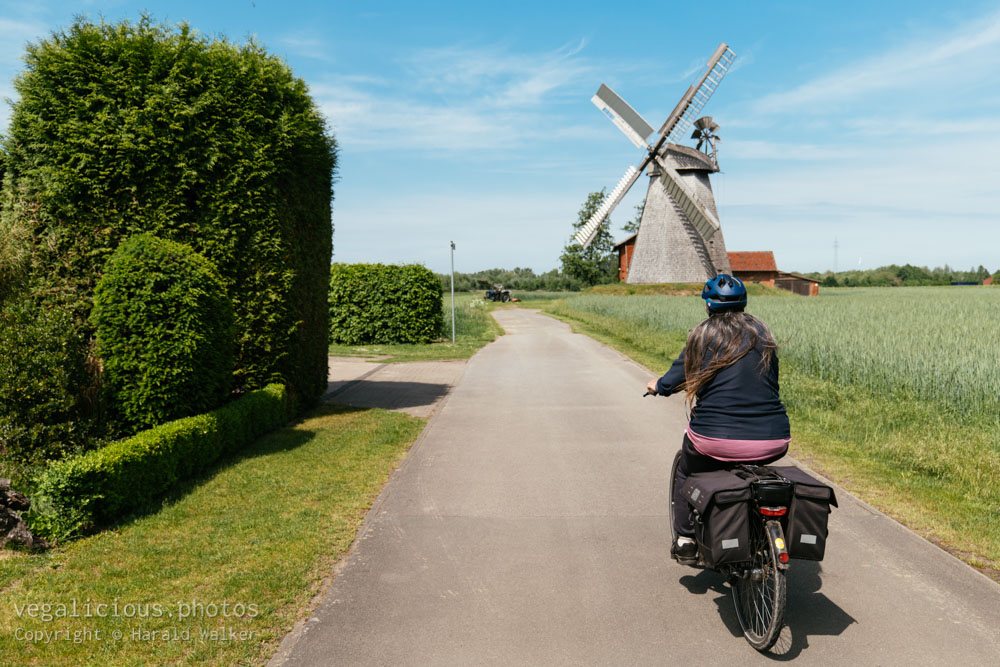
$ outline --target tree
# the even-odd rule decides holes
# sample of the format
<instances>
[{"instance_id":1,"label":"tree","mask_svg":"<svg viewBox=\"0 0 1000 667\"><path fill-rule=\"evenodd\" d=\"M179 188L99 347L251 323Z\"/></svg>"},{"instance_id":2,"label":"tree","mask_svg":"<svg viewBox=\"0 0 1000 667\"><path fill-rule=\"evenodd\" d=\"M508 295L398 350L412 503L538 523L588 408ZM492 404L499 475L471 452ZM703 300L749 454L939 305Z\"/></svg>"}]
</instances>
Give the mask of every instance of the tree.
<instances>
[{"instance_id":1,"label":"tree","mask_svg":"<svg viewBox=\"0 0 1000 667\"><path fill-rule=\"evenodd\" d=\"M611 221L600 226L592 241L585 249L572 238L560 256L563 273L578 280L585 286L612 282L617 276L617 262L613 250L613 239L609 230ZM604 201L606 194L602 187L602 190L590 193L578 213L577 221L573 223L574 233L583 227Z\"/></svg>"},{"instance_id":2,"label":"tree","mask_svg":"<svg viewBox=\"0 0 1000 667\"><path fill-rule=\"evenodd\" d=\"M644 210L645 204L645 200L640 204L635 206L636 213L634 218L623 224L622 231L631 234L638 232L639 226Z\"/></svg>"}]
</instances>

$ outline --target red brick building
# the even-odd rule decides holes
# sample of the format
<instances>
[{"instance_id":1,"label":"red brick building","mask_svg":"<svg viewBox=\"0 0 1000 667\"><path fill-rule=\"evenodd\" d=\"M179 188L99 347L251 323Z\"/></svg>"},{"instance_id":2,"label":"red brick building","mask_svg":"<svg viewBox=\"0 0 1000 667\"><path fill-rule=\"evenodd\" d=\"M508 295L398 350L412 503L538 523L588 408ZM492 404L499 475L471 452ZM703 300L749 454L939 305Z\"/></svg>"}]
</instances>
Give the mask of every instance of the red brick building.
<instances>
[{"instance_id":1,"label":"red brick building","mask_svg":"<svg viewBox=\"0 0 1000 667\"><path fill-rule=\"evenodd\" d=\"M749 251L745 252L727 252L733 275L745 282L755 282L774 287L779 274L772 251Z\"/></svg>"}]
</instances>

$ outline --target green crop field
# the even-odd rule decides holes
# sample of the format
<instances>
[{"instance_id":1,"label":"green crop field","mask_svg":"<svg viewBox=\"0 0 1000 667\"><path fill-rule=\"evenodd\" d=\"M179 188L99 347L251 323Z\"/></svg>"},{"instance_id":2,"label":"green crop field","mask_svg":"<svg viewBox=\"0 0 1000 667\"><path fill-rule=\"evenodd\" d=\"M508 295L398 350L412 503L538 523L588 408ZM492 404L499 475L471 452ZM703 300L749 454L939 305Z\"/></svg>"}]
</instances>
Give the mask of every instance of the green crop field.
<instances>
[{"instance_id":1,"label":"green crop field","mask_svg":"<svg viewBox=\"0 0 1000 667\"><path fill-rule=\"evenodd\" d=\"M1000 337L996 336L1000 302L1000 288L974 287L823 289L819 297L751 296L748 310L769 324L780 347L782 394L792 422L792 455L810 463L861 497L1000 579L1000 394ZM686 332L705 317L703 304L696 297L583 295L553 304L548 310L585 332L616 347L661 374L683 346Z\"/></svg>"},{"instance_id":2,"label":"green crop field","mask_svg":"<svg viewBox=\"0 0 1000 667\"><path fill-rule=\"evenodd\" d=\"M1000 411L1000 336L996 336L1000 307L1000 289L977 287L941 287L937 288L825 289L819 298L752 297L748 310L768 323L780 345L780 359L822 379L877 392L886 392L938 403L951 414L996 419ZM569 302L570 309L590 312L667 331L688 330L704 318L704 309L699 299L650 296L627 297L582 296Z\"/></svg>"}]
</instances>

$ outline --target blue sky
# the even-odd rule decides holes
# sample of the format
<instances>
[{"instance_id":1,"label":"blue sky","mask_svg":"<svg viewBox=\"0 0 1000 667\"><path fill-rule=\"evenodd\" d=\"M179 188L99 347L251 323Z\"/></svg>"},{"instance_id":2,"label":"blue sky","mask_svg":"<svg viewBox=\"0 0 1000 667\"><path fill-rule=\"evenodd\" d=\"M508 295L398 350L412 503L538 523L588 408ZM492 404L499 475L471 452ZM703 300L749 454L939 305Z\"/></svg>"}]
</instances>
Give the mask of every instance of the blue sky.
<instances>
[{"instance_id":1,"label":"blue sky","mask_svg":"<svg viewBox=\"0 0 1000 667\"><path fill-rule=\"evenodd\" d=\"M773 250L782 271L872 268L889 263L1000 269L1000 5L983 2L696 3L522 2L486 3L227 2L0 1L0 97L11 97L24 45L68 25L75 14L135 19L143 9L169 23L185 20L202 33L243 41L253 35L305 80L340 143L340 172L334 198L335 262L418 262L443 273L449 269L449 241L456 242L455 269L468 272L492 267L554 269L587 193L612 186L642 155L588 100L605 81L657 128L721 40L738 54L735 65L703 112L720 123L720 173L712 181L729 250ZM643 178L612 216L616 236L646 192ZM0 108L0 131L7 126L9 108Z\"/></svg>"}]
</instances>

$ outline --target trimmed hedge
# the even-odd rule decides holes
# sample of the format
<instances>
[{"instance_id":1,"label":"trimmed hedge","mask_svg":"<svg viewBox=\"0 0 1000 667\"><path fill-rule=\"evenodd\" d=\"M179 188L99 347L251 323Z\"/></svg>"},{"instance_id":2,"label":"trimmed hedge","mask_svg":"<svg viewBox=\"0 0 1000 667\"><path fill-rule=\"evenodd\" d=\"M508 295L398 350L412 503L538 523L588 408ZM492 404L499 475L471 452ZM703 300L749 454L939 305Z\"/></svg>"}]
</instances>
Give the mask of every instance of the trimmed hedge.
<instances>
[{"instance_id":1,"label":"trimmed hedge","mask_svg":"<svg viewBox=\"0 0 1000 667\"><path fill-rule=\"evenodd\" d=\"M336 263L331 266L329 296L331 342L350 345L400 343L427 343L440 336L443 326L442 285L435 273L420 265L349 264Z\"/></svg>"},{"instance_id":2,"label":"trimmed hedge","mask_svg":"<svg viewBox=\"0 0 1000 667\"><path fill-rule=\"evenodd\" d=\"M337 159L337 145L305 84L281 60L253 41L239 45L202 35L185 24L169 27L145 16L136 22L106 23L77 19L71 26L27 47L24 69L14 82L16 96L3 146L5 175L0 206L0 240L27 229L26 251L0 263L0 278L26 270L26 288L35 294L58 295L70 302L86 337L92 333L87 324L94 288L109 255L128 237L144 231L189 245L217 266L232 302L237 328L235 382L239 390L258 388L279 379L307 404L319 398L326 386L328 268L332 250L331 198Z\"/></svg>"},{"instance_id":3,"label":"trimmed hedge","mask_svg":"<svg viewBox=\"0 0 1000 667\"><path fill-rule=\"evenodd\" d=\"M53 463L38 477L29 521L33 531L46 537L63 539L92 531L149 504L177 482L191 477L209 466L223 455L234 452L286 422L296 410L283 385L274 384L250 393L215 411L170 422L85 454Z\"/></svg>"},{"instance_id":4,"label":"trimmed hedge","mask_svg":"<svg viewBox=\"0 0 1000 667\"><path fill-rule=\"evenodd\" d=\"M95 291L91 320L97 328L97 349L104 365L104 392L110 420L121 434L129 434L185 416L203 413L222 405L231 393L235 333L232 306L215 266L187 245L143 234L126 239L110 258Z\"/></svg>"}]
</instances>

